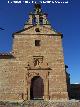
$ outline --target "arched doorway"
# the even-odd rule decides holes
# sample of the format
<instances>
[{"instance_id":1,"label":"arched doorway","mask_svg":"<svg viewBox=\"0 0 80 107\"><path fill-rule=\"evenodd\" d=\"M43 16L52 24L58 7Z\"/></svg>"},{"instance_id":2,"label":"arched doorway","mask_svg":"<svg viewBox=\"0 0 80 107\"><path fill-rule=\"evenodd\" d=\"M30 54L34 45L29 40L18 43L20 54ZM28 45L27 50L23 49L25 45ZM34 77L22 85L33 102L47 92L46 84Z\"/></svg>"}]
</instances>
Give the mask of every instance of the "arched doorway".
<instances>
[{"instance_id":1,"label":"arched doorway","mask_svg":"<svg viewBox=\"0 0 80 107\"><path fill-rule=\"evenodd\" d=\"M44 86L43 79L39 76L34 76L31 80L30 94L30 99L34 100L35 99L43 99L44 93Z\"/></svg>"}]
</instances>

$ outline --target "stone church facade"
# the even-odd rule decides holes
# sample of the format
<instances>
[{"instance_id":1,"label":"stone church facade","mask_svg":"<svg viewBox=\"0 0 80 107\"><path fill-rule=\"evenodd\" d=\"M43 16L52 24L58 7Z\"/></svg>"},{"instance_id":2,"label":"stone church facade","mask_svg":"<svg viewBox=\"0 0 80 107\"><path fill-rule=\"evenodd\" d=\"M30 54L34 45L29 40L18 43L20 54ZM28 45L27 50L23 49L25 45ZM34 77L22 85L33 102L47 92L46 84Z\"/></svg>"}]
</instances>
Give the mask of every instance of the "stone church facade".
<instances>
[{"instance_id":1,"label":"stone church facade","mask_svg":"<svg viewBox=\"0 0 80 107\"><path fill-rule=\"evenodd\" d=\"M0 54L0 100L32 100L36 99L53 100L59 100L63 99L68 100L69 98L69 75L66 71L66 68L64 63L64 59L62 43L62 37L63 35L59 32L57 32L52 28L47 19L47 14L43 12L40 5L39 4L35 4L35 6L34 11L29 14L29 20L27 21L26 22L23 29L18 32L15 32L13 35L13 48L11 53L8 53Z\"/></svg>"}]
</instances>

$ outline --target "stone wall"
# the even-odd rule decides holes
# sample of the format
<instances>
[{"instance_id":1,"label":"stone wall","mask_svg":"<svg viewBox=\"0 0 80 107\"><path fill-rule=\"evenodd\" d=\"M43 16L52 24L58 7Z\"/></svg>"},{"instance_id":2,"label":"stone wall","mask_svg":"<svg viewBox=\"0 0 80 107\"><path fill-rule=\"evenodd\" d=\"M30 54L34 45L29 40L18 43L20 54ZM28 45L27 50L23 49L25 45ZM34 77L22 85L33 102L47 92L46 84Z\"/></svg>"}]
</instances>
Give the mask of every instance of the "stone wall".
<instances>
[{"instance_id":1,"label":"stone wall","mask_svg":"<svg viewBox=\"0 0 80 107\"><path fill-rule=\"evenodd\" d=\"M62 44L61 34L56 33L50 29L49 25L43 25L45 26L37 25L33 27L31 27L31 28L19 33L17 33L14 35L13 54L16 58L16 60L20 60L26 63L26 68L28 64L31 69L25 71L32 75L28 77L29 83L34 76L38 76L34 74L37 74L43 78L44 82L44 87L45 85L44 91L45 92L46 92L44 96L50 96L47 98L54 99L58 99L63 98L67 99L68 98L67 89L66 75L65 70L64 60ZM34 66L34 56L43 57L42 62L38 65L40 66ZM35 46L35 40L40 40L40 46ZM40 32L38 33L34 30L37 28L39 28ZM39 67L45 70L38 70ZM52 70L47 69L46 71L46 68L50 68ZM28 83L28 87L30 87L30 86ZM46 86L46 83L48 85ZM47 87L48 87L49 88L45 88ZM49 82L46 82L47 81Z\"/></svg>"},{"instance_id":2,"label":"stone wall","mask_svg":"<svg viewBox=\"0 0 80 107\"><path fill-rule=\"evenodd\" d=\"M22 99L22 94L24 91L24 87L23 89L24 85L24 73L25 73L22 66L23 66L23 62L22 64L21 61L17 61L14 59L1 59L0 62L1 60L0 69L0 100L5 100L16 99L14 100L18 99L18 100Z\"/></svg>"}]
</instances>

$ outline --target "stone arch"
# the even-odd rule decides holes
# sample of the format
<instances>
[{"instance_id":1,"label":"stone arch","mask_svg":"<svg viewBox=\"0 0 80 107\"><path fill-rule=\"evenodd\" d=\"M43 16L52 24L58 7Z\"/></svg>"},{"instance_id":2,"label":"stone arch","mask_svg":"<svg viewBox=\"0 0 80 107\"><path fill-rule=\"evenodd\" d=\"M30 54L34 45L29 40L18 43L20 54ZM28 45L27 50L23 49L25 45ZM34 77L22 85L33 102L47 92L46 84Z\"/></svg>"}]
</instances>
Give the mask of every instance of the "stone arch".
<instances>
[{"instance_id":1,"label":"stone arch","mask_svg":"<svg viewBox=\"0 0 80 107\"><path fill-rule=\"evenodd\" d=\"M30 99L34 100L35 99L43 99L44 95L44 85L42 77L38 76L34 76L31 80L30 93Z\"/></svg>"}]
</instances>

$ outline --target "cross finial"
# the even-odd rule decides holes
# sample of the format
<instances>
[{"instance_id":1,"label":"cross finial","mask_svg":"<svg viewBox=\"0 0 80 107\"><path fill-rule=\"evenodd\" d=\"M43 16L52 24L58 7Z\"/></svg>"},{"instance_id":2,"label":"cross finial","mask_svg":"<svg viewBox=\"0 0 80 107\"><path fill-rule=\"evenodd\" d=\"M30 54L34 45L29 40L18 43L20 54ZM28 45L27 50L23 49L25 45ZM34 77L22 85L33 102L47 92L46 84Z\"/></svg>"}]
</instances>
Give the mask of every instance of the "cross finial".
<instances>
[{"instance_id":1,"label":"cross finial","mask_svg":"<svg viewBox=\"0 0 80 107\"><path fill-rule=\"evenodd\" d=\"M33 5L35 6L35 11L36 13L40 13L41 11L41 6L42 5L38 4Z\"/></svg>"}]
</instances>

